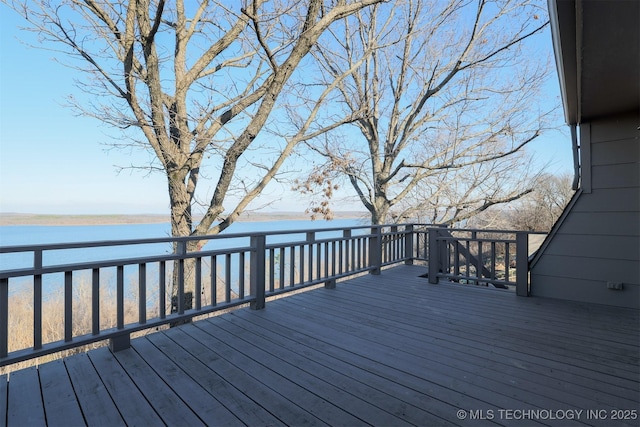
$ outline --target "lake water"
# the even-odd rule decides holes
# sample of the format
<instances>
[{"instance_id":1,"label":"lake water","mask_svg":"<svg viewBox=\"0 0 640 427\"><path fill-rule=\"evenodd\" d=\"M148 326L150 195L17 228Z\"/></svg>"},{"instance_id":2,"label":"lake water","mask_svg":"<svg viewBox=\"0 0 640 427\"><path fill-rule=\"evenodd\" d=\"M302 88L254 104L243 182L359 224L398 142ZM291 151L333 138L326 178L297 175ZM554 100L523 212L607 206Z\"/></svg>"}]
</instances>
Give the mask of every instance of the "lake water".
<instances>
[{"instance_id":1,"label":"lake water","mask_svg":"<svg viewBox=\"0 0 640 427\"><path fill-rule=\"evenodd\" d=\"M170 223L165 223L149 224L104 225L86 226L0 226L0 246L31 245L41 244L140 239L170 237ZM163 254L172 252L171 243L105 247L51 251L46 251L43 256L43 266L111 259L120 259ZM330 221L295 220L283 221L236 222L220 235L244 233L292 230L322 229L366 225L363 219L339 219ZM0 270L5 270L31 267L33 262L31 253L19 253L17 254L0 254ZM214 240L207 244L206 249L217 249L225 246L230 247L239 246L247 244L247 239L226 239L222 240ZM274 236L269 243L304 239L304 233L297 235ZM326 236L319 233L318 238L329 237L340 232L325 232Z\"/></svg>"},{"instance_id":2,"label":"lake water","mask_svg":"<svg viewBox=\"0 0 640 427\"><path fill-rule=\"evenodd\" d=\"M97 242L122 240L164 238L170 237L170 223L157 223L152 224L99 225L91 226L0 226L0 246L19 246L58 243ZM363 219L341 219L329 221L295 220L285 221L237 222L219 235L283 231L291 231L304 230L300 233L292 233L268 237L267 243L301 241L305 239L305 231L315 230L317 239L341 236L341 230L321 231L325 229L360 226L367 224ZM43 252L43 266L50 266L109 260L126 259L167 254L172 252L172 244L165 242L161 243L82 248L78 249L48 250ZM28 269L33 266L33 251L0 254L0 270ZM59 292L64 282L64 273L51 273L43 276L43 288L45 300ZM210 250L249 246L249 238L236 238L212 239L203 249ZM18 295L29 291L33 285L33 276L15 277L10 280L10 295ZM86 287L91 282L91 270L79 270L74 273L73 280L74 286ZM126 286L135 288L137 281L137 265L126 265L124 271ZM115 268L100 269L101 283L110 288L115 287ZM157 285L158 263L150 263L147 269L151 281ZM232 271L232 281L237 279L237 266ZM203 259L203 268L208 268L208 261ZM219 269L225 262L223 257ZM369 232L366 227L361 233ZM236 291L237 284L231 288Z\"/></svg>"}]
</instances>

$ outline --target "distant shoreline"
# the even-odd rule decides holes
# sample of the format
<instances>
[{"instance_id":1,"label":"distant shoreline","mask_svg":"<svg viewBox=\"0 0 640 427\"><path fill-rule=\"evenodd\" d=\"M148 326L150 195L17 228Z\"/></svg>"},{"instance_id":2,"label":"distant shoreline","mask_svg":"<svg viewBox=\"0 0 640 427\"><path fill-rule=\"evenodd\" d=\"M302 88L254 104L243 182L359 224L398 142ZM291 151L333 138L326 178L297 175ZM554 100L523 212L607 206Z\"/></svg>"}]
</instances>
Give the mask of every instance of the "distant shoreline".
<instances>
[{"instance_id":1,"label":"distant shoreline","mask_svg":"<svg viewBox=\"0 0 640 427\"><path fill-rule=\"evenodd\" d=\"M170 223L170 215L156 214L121 214L87 215L40 214L22 213L0 213L0 226L36 225L53 226L66 226L70 225L79 226L106 225L141 224ZM310 215L304 213L290 212L253 212L243 214L238 221L243 222L274 221L299 220L311 220ZM367 218L369 213L363 212L335 212L334 219L348 219Z\"/></svg>"}]
</instances>

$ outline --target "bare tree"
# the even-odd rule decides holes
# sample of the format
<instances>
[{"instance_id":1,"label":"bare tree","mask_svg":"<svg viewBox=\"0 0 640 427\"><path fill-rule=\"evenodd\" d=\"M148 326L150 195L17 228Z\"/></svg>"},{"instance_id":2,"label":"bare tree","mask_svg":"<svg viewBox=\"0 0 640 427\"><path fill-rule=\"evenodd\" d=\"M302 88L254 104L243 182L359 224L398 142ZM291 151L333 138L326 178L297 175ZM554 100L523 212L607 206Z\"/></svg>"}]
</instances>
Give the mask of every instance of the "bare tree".
<instances>
[{"instance_id":1,"label":"bare tree","mask_svg":"<svg viewBox=\"0 0 640 427\"><path fill-rule=\"evenodd\" d=\"M312 47L332 23L382 0L310 0L305 2L256 0L228 1L205 0L197 2L154 0L44 0L22 1L2 0L26 18L47 47L61 46L61 52L72 56L59 61L86 72L86 78L78 83L87 92L95 95L93 104L75 104L81 111L124 131L124 140L115 142L115 146L140 147L150 152L150 164L131 167L160 171L166 175L171 211L171 231L173 236L196 236L217 233L229 227L275 176L297 143L322 131L303 124L287 139L268 143L269 152L260 149L259 135L271 113L281 107L282 92ZM213 174L212 185L203 190L199 183ZM194 208L202 206L202 220L194 221ZM323 99L320 92L309 106L322 105ZM198 249L198 242L189 242L188 250Z\"/></svg>"},{"instance_id":2,"label":"bare tree","mask_svg":"<svg viewBox=\"0 0 640 427\"><path fill-rule=\"evenodd\" d=\"M357 118L350 129L341 126L340 132L308 143L308 149L322 157L313 172L294 187L300 191L321 195L310 208L316 215L331 215L330 198L345 180L371 215L372 223L379 224L393 219L426 216L433 222L456 223L494 205L514 200L532 191L524 172L528 161L523 148L544 132L549 113L539 108L541 88L549 74L549 58L541 57L528 41L539 36L547 25L543 4L534 0L507 0L496 2L481 0L404 0L390 5L378 4L345 19L345 24L330 31L331 39L317 45L313 52L322 72L316 84L327 84L354 66L357 70L337 85L336 96L343 111Z\"/></svg>"},{"instance_id":3,"label":"bare tree","mask_svg":"<svg viewBox=\"0 0 640 427\"><path fill-rule=\"evenodd\" d=\"M572 188L572 183L573 177L567 174L559 175L543 174L536 181L534 185L534 191L509 208L506 214L502 213L502 217L507 219L509 228L526 231L550 231L553 226L560 216L569 202L574 192Z\"/></svg>"}]
</instances>

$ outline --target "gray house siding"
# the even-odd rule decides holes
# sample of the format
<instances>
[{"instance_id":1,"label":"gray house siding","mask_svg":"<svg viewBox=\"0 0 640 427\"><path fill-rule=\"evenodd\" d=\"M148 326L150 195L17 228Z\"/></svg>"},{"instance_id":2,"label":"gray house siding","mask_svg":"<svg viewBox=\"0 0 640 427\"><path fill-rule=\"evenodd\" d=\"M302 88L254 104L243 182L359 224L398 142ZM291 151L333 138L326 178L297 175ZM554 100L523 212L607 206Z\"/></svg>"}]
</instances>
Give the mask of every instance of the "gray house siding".
<instances>
[{"instance_id":1,"label":"gray house siding","mask_svg":"<svg viewBox=\"0 0 640 427\"><path fill-rule=\"evenodd\" d=\"M628 114L596 120L580 125L580 138L582 146L582 184L572 203L556 226L532 263L530 280L531 295L598 303L627 307L640 308L640 140L639 135L640 113ZM607 289L607 282L618 282L623 284L623 290Z\"/></svg>"}]
</instances>

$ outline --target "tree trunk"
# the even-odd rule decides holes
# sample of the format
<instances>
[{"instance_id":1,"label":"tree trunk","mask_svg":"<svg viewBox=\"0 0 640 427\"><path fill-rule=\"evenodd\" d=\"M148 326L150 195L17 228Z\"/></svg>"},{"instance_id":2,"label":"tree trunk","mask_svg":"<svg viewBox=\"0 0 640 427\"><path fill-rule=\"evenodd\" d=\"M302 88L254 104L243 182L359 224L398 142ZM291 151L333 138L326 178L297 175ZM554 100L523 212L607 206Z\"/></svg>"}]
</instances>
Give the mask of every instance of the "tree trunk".
<instances>
[{"instance_id":1,"label":"tree trunk","mask_svg":"<svg viewBox=\"0 0 640 427\"><path fill-rule=\"evenodd\" d=\"M192 228L193 224L192 220L190 199L182 180L177 177L170 179L168 183L171 207L171 229L172 237L189 237L192 233ZM188 259L183 262L184 291L185 295L190 292L193 297L195 290L195 259ZM173 267L170 298L171 308L171 313L177 312L178 287L181 279L179 265L179 261L175 261ZM183 244L174 241L173 248L173 253L178 254L184 252L191 252L197 250L199 241L190 241ZM185 310L193 307L187 305L191 300L186 297L183 302Z\"/></svg>"}]
</instances>

